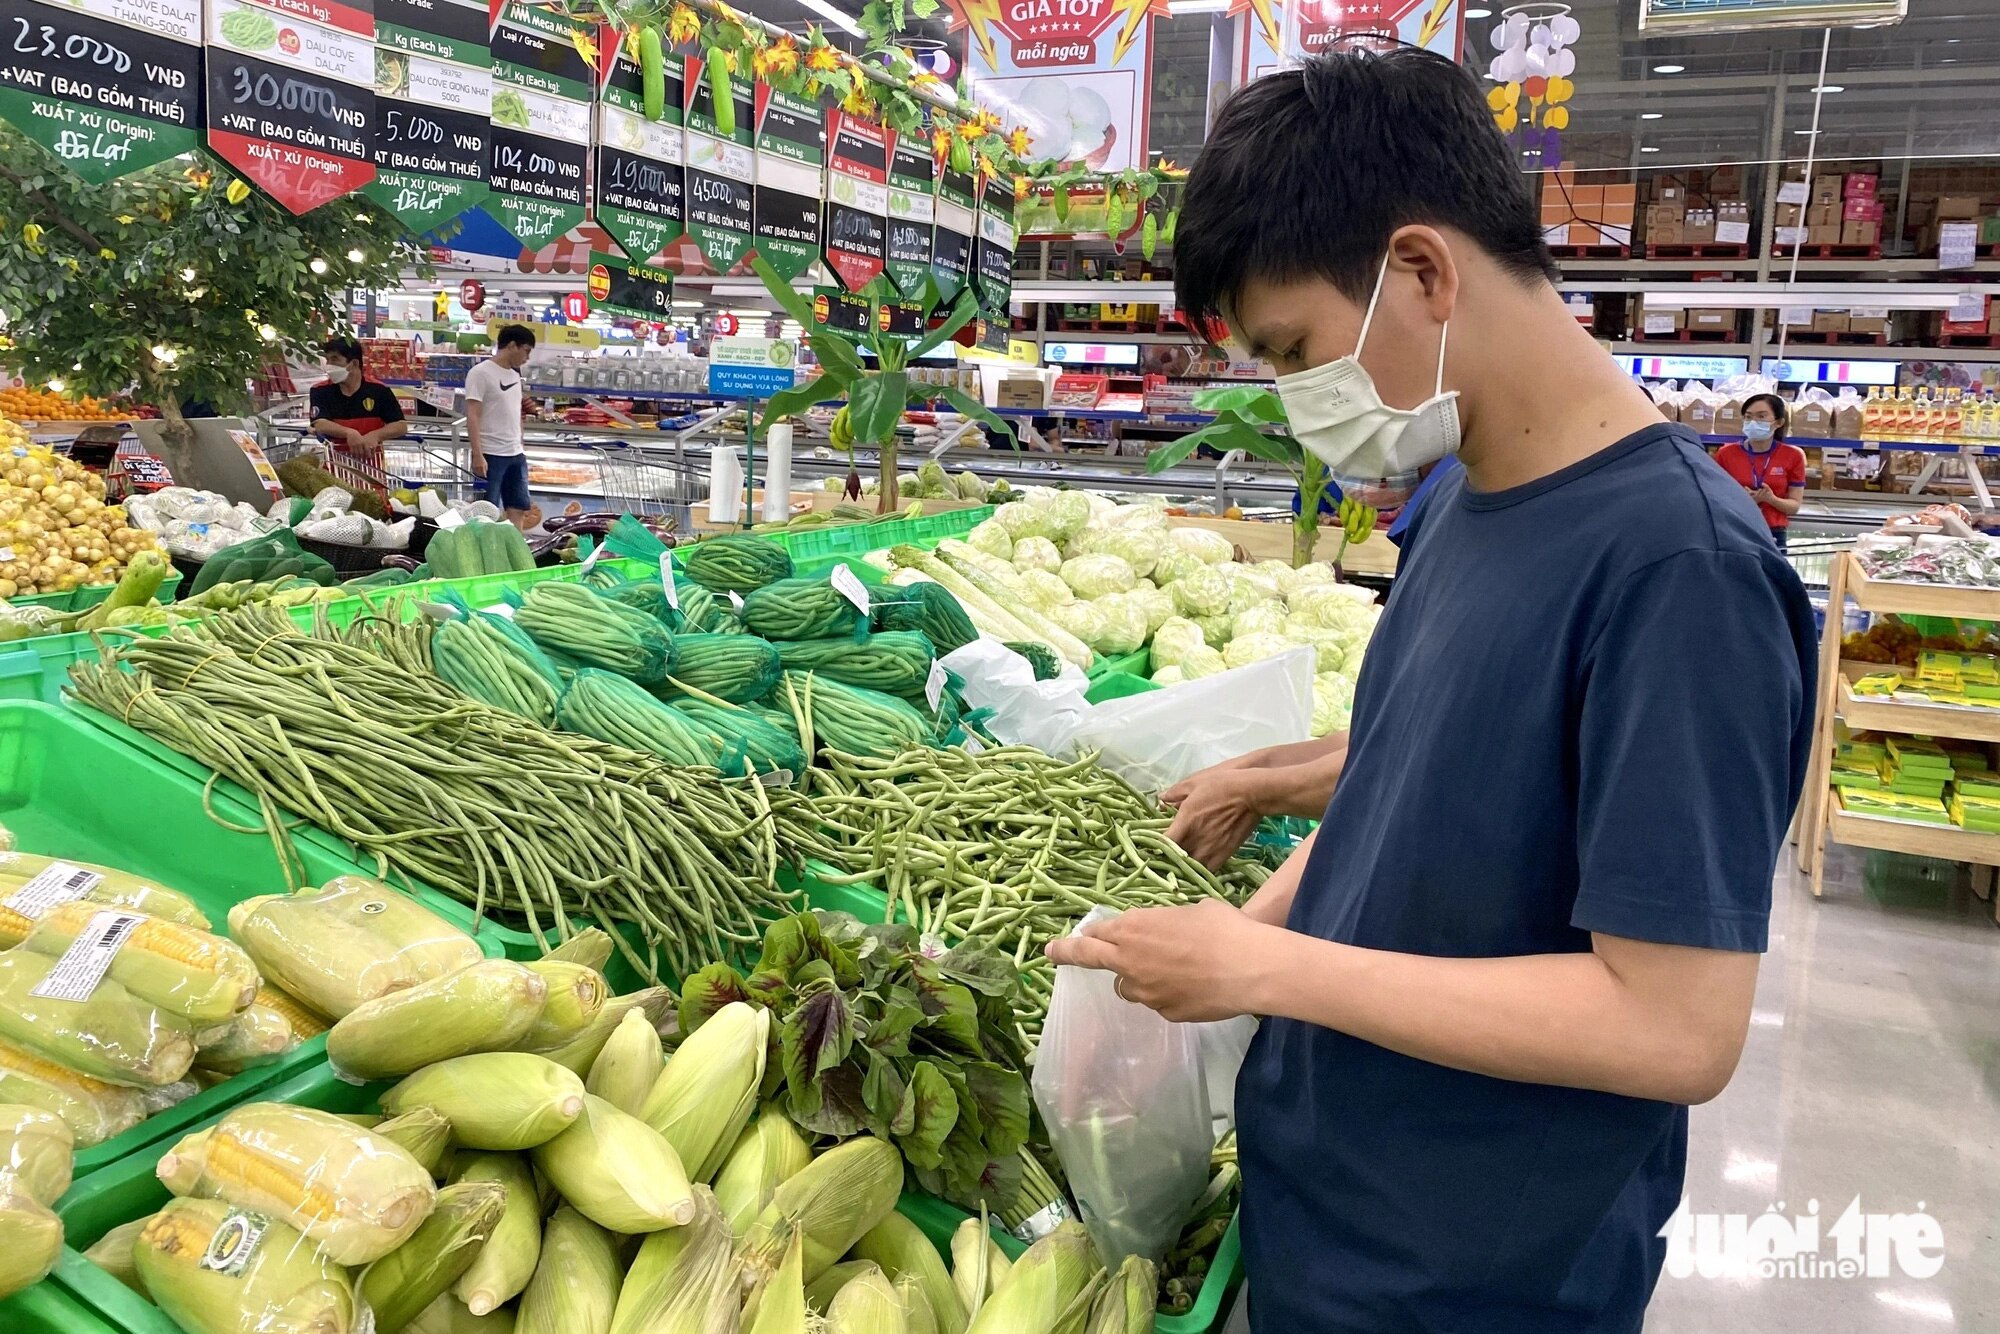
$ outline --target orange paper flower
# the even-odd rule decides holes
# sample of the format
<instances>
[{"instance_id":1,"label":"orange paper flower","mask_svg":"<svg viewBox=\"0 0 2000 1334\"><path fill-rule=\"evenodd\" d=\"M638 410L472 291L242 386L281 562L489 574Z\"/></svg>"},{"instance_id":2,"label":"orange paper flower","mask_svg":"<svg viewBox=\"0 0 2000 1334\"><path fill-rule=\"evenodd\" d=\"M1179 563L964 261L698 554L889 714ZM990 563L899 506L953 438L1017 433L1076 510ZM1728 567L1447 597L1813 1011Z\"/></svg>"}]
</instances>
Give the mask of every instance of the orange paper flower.
<instances>
[{"instance_id":1,"label":"orange paper flower","mask_svg":"<svg viewBox=\"0 0 2000 1334\"><path fill-rule=\"evenodd\" d=\"M983 137L985 130L976 120L962 122L956 127L957 133L962 140L969 144Z\"/></svg>"},{"instance_id":2,"label":"orange paper flower","mask_svg":"<svg viewBox=\"0 0 2000 1334\"><path fill-rule=\"evenodd\" d=\"M760 75L788 75L796 71L799 65L799 52L794 42L789 36L753 56L753 64Z\"/></svg>"},{"instance_id":3,"label":"orange paper flower","mask_svg":"<svg viewBox=\"0 0 2000 1334\"><path fill-rule=\"evenodd\" d=\"M1016 175L1014 179L1014 187L1015 197L1017 201L1025 199L1029 192L1030 186L1030 179L1025 175Z\"/></svg>"},{"instance_id":4,"label":"orange paper flower","mask_svg":"<svg viewBox=\"0 0 2000 1334\"><path fill-rule=\"evenodd\" d=\"M670 42L679 45L691 42L699 35L700 21L698 14L689 6L676 3L670 12L667 34Z\"/></svg>"},{"instance_id":5,"label":"orange paper flower","mask_svg":"<svg viewBox=\"0 0 2000 1334\"><path fill-rule=\"evenodd\" d=\"M934 155L940 159L947 157L950 151L952 143L952 132L948 126L940 126L933 130L932 142Z\"/></svg>"},{"instance_id":6,"label":"orange paper flower","mask_svg":"<svg viewBox=\"0 0 2000 1334\"><path fill-rule=\"evenodd\" d=\"M875 112L875 105L864 86L865 80L857 79L842 99L841 109L850 116L864 118L872 117Z\"/></svg>"},{"instance_id":7,"label":"orange paper flower","mask_svg":"<svg viewBox=\"0 0 2000 1334\"><path fill-rule=\"evenodd\" d=\"M836 49L830 46L818 46L811 49L806 56L806 65L808 69L817 72L830 72L838 68L839 58Z\"/></svg>"},{"instance_id":8,"label":"orange paper flower","mask_svg":"<svg viewBox=\"0 0 2000 1334\"><path fill-rule=\"evenodd\" d=\"M1031 139L1030 132L1024 127L1017 126L1006 135L1006 144L1009 152L1018 157L1025 157L1029 151Z\"/></svg>"}]
</instances>

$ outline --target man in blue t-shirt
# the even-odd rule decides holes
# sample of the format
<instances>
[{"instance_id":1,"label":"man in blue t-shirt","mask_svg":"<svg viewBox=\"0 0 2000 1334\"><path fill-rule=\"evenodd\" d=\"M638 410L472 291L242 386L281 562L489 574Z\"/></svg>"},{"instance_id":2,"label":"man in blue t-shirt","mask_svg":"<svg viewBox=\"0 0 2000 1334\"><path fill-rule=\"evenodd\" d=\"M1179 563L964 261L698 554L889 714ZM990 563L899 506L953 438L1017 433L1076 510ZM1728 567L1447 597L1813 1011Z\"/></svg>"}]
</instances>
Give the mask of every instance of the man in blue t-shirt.
<instances>
[{"instance_id":1,"label":"man in blue t-shirt","mask_svg":"<svg viewBox=\"0 0 2000 1334\"><path fill-rule=\"evenodd\" d=\"M1120 993L1180 1021L1266 1015L1237 1087L1251 1320L1258 1334L1633 1334L1665 1256L1659 1233L1683 1190L1688 1105L1714 1098L1733 1075L1746 1033L1776 860L1807 761L1815 651L1810 605L1745 494L1574 323L1557 292L1532 199L1471 75L1438 56L1400 49L1319 57L1251 83L1227 104L1187 184L1177 236L1177 298L1190 317L1226 317L1236 340L1274 364L1293 433L1339 476L1386 477L1457 455L1413 513L1402 565L1361 674L1344 765L1316 836L1241 910L1221 902L1132 912L1050 949L1060 962L1115 970Z\"/></svg>"}]
</instances>

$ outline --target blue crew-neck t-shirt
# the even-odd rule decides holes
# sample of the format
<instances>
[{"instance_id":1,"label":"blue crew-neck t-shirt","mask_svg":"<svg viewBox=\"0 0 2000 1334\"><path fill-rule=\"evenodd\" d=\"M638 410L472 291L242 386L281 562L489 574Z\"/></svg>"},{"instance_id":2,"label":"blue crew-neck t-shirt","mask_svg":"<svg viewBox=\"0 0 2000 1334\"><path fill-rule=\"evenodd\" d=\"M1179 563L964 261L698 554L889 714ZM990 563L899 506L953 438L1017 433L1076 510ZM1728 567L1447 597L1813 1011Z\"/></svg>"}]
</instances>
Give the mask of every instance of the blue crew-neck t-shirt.
<instances>
[{"instance_id":1,"label":"blue crew-neck t-shirt","mask_svg":"<svg viewBox=\"0 0 2000 1334\"><path fill-rule=\"evenodd\" d=\"M1754 505L1683 427L1662 423L1530 484L1499 492L1473 492L1462 469L1444 478L1420 509L1358 684L1349 757L1290 911L1290 929L1342 943L1436 957L1494 957L1589 951L1593 934L1735 951L1764 950L1772 873L1807 763L1816 661L1814 619L1801 583L1772 545ZM1323 1027L1270 1018L1253 1043L1238 1089L1251 1319L1258 1334L1615 1334L1637 1332L1665 1252L1657 1234L1679 1201L1685 1160L1687 1109L1664 1102L1492 1078L1420 1061Z\"/></svg>"}]
</instances>

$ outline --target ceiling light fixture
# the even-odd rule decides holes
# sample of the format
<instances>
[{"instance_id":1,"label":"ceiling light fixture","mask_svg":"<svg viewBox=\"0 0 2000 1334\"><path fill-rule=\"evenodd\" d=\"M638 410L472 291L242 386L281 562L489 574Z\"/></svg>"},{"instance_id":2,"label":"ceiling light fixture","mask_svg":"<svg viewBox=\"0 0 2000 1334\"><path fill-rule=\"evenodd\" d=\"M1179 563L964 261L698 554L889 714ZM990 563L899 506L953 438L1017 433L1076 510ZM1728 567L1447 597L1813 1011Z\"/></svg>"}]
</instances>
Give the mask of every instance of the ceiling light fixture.
<instances>
[{"instance_id":1,"label":"ceiling light fixture","mask_svg":"<svg viewBox=\"0 0 2000 1334\"><path fill-rule=\"evenodd\" d=\"M1662 119L1665 113L1653 112L1646 113L1640 113L1639 120L1649 121Z\"/></svg>"},{"instance_id":2,"label":"ceiling light fixture","mask_svg":"<svg viewBox=\"0 0 2000 1334\"><path fill-rule=\"evenodd\" d=\"M1656 153L1661 151L1658 147L1652 146L1642 146L1639 150L1643 153Z\"/></svg>"},{"instance_id":3,"label":"ceiling light fixture","mask_svg":"<svg viewBox=\"0 0 2000 1334\"><path fill-rule=\"evenodd\" d=\"M1651 68L1653 73L1664 75L1672 75L1684 72L1686 68L1683 64L1659 64Z\"/></svg>"},{"instance_id":4,"label":"ceiling light fixture","mask_svg":"<svg viewBox=\"0 0 2000 1334\"><path fill-rule=\"evenodd\" d=\"M847 33L854 36L863 36L864 32L855 19L826 0L797 0L803 7L822 16Z\"/></svg>"},{"instance_id":5,"label":"ceiling light fixture","mask_svg":"<svg viewBox=\"0 0 2000 1334\"><path fill-rule=\"evenodd\" d=\"M1469 20L1485 19L1491 16L1491 9L1483 8L1471 8L1466 10L1465 17Z\"/></svg>"},{"instance_id":6,"label":"ceiling light fixture","mask_svg":"<svg viewBox=\"0 0 2000 1334\"><path fill-rule=\"evenodd\" d=\"M1169 0L1168 13L1172 16L1180 16L1221 13L1226 11L1230 0Z\"/></svg>"},{"instance_id":7,"label":"ceiling light fixture","mask_svg":"<svg viewBox=\"0 0 2000 1334\"><path fill-rule=\"evenodd\" d=\"M1841 85L1818 85L1809 90L1817 94L1838 94L1845 91L1845 87Z\"/></svg>"}]
</instances>

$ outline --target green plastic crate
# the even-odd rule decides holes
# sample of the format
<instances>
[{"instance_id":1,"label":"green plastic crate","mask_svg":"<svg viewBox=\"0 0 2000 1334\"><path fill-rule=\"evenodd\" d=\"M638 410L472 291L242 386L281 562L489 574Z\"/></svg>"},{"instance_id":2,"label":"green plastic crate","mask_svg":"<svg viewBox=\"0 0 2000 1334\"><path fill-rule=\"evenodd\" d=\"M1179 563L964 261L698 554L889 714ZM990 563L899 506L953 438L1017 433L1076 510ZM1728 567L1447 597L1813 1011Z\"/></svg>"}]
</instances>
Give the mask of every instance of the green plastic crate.
<instances>
[{"instance_id":1,"label":"green plastic crate","mask_svg":"<svg viewBox=\"0 0 2000 1334\"><path fill-rule=\"evenodd\" d=\"M1150 692L1162 688L1147 677L1120 671L1113 671L1099 675L1093 674L1085 699L1093 704Z\"/></svg>"},{"instance_id":2,"label":"green plastic crate","mask_svg":"<svg viewBox=\"0 0 2000 1334\"><path fill-rule=\"evenodd\" d=\"M1232 1220L1218 1247L1211 1267L1191 1311L1178 1316L1158 1316L1155 1325L1156 1334L1206 1334L1220 1328L1227 1316L1226 1301L1242 1280L1240 1213ZM907 1193L899 1203L899 1211L911 1220L949 1258L950 1237L970 1215L935 1197ZM1028 1247L998 1225L990 1228L993 1239L1011 1259L1018 1258Z\"/></svg>"},{"instance_id":3,"label":"green plastic crate","mask_svg":"<svg viewBox=\"0 0 2000 1334\"><path fill-rule=\"evenodd\" d=\"M796 562L842 555L855 555L905 544L930 547L947 538L962 536L993 513L994 506L984 505L924 515L913 519L886 519L868 523L829 524L755 535L769 538L785 548Z\"/></svg>"},{"instance_id":4,"label":"green plastic crate","mask_svg":"<svg viewBox=\"0 0 2000 1334\"><path fill-rule=\"evenodd\" d=\"M85 610L107 600L116 584L85 585L66 591L27 595L19 595L6 600L13 605L37 605L64 612ZM170 569L155 597L163 603L172 602L177 595L184 578L178 569Z\"/></svg>"},{"instance_id":5,"label":"green plastic crate","mask_svg":"<svg viewBox=\"0 0 2000 1334\"><path fill-rule=\"evenodd\" d=\"M167 764L86 721L88 714L30 702L0 701L0 821L14 836L19 850L115 867L177 889L196 901L218 932L225 932L228 907L248 897L285 890L284 879L267 836L235 832L212 820L203 809L204 769L197 776ZM99 1145L77 1150L73 1172L80 1179L156 1144L323 1059L324 1035L309 1040L274 1064L236 1076ZM372 865L343 854L331 841L299 837L296 844L313 884L344 874L372 874ZM216 813L238 825L260 826L254 807L232 784L218 783L211 800ZM443 896L424 889L417 897L445 918L470 929L470 912ZM475 933L489 957L502 955L502 941L484 927Z\"/></svg>"},{"instance_id":6,"label":"green plastic crate","mask_svg":"<svg viewBox=\"0 0 2000 1334\"><path fill-rule=\"evenodd\" d=\"M120 1327L99 1317L77 1299L53 1277L0 1301L0 1329L10 1334L120 1334Z\"/></svg>"},{"instance_id":7,"label":"green plastic crate","mask_svg":"<svg viewBox=\"0 0 2000 1334\"><path fill-rule=\"evenodd\" d=\"M1150 676L1151 651L1149 645L1132 653L1112 656L1094 655L1088 674L1094 681L1116 673L1145 678Z\"/></svg>"}]
</instances>

